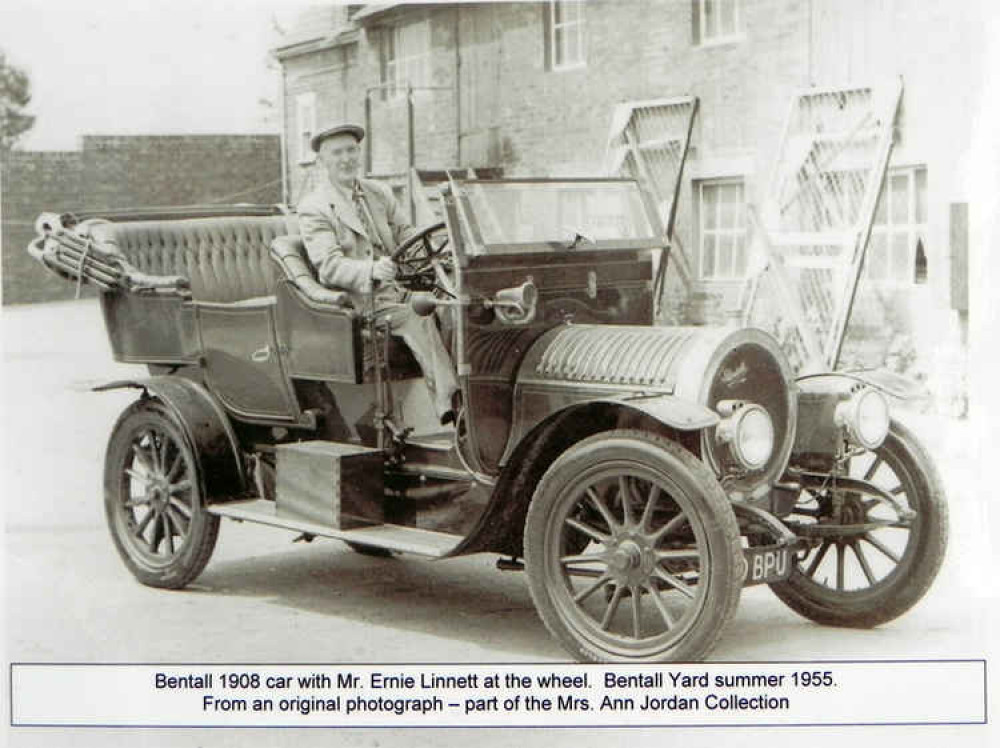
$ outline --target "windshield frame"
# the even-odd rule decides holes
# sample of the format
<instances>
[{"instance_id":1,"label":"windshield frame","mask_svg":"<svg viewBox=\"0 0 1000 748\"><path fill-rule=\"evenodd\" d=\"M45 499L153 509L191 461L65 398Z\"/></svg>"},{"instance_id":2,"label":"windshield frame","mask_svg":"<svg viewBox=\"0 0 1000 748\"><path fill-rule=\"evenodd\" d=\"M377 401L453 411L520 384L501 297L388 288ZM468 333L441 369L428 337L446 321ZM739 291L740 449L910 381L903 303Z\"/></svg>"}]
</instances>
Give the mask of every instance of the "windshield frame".
<instances>
[{"instance_id":1,"label":"windshield frame","mask_svg":"<svg viewBox=\"0 0 1000 748\"><path fill-rule=\"evenodd\" d=\"M597 251L627 251L665 249L668 245L658 211L647 192L636 179L609 177L576 177L572 178L517 178L494 180L466 179L451 179L450 184L457 215L464 241L457 242L469 256L495 256L533 254L560 254L568 257L577 252L586 253ZM575 244L571 239L521 242L485 242L466 188L478 185L564 185L596 184L630 184L636 186L652 236L647 238L625 238L586 240Z\"/></svg>"}]
</instances>

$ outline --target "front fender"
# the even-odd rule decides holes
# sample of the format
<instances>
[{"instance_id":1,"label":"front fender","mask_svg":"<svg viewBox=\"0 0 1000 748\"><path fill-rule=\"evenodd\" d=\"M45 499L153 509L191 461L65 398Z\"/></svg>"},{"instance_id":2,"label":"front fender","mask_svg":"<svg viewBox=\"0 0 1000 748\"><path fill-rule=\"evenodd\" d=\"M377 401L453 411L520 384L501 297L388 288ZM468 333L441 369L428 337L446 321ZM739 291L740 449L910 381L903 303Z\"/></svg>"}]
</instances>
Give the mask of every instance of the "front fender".
<instances>
[{"instance_id":1,"label":"front fender","mask_svg":"<svg viewBox=\"0 0 1000 748\"><path fill-rule=\"evenodd\" d=\"M519 386L515 398L516 403L510 437L500 465L505 465L521 440L543 421L571 408L587 405L610 405L644 414L677 431L697 431L713 426L720 421L719 415L701 404L669 394L644 395L626 392L595 392L571 386L533 383Z\"/></svg>"},{"instance_id":2,"label":"front fender","mask_svg":"<svg viewBox=\"0 0 1000 748\"><path fill-rule=\"evenodd\" d=\"M716 424L720 419L716 413L696 403L667 394L641 396L634 393L606 394L589 394L563 391L560 407L531 411L519 420L516 440L509 443L500 474L489 501L476 525L450 555L458 555L487 551L518 556L522 555L522 532L527 512L535 487L549 465L574 443L594 434L618 428L655 428L650 419L667 427L689 450L692 446L683 442L693 441L696 450L698 437L684 438L683 432L690 434Z\"/></svg>"},{"instance_id":3,"label":"front fender","mask_svg":"<svg viewBox=\"0 0 1000 748\"><path fill-rule=\"evenodd\" d=\"M800 464L803 458L820 457L828 461L834 458L841 449L844 436L843 429L836 421L836 408L859 386L870 387L886 395L903 400L919 398L925 395L919 384L886 370L867 370L854 372L829 372L805 375L797 379L799 394L798 420L792 458L793 463Z\"/></svg>"},{"instance_id":4,"label":"front fender","mask_svg":"<svg viewBox=\"0 0 1000 748\"><path fill-rule=\"evenodd\" d=\"M839 371L810 374L799 377L797 381L808 388L823 388L831 391L842 387L845 382L849 383L859 382L870 386L888 395L903 400L920 399L929 396L927 390L921 383L886 369L879 368L854 371Z\"/></svg>"},{"instance_id":5,"label":"front fender","mask_svg":"<svg viewBox=\"0 0 1000 748\"><path fill-rule=\"evenodd\" d=\"M154 376L143 379L117 380L91 388L98 392L127 388L140 389L147 396L151 394L165 403L183 426L199 461L208 498L237 496L245 491L247 480L244 464L240 456L239 442L225 412L205 387L194 381L174 376Z\"/></svg>"}]
</instances>

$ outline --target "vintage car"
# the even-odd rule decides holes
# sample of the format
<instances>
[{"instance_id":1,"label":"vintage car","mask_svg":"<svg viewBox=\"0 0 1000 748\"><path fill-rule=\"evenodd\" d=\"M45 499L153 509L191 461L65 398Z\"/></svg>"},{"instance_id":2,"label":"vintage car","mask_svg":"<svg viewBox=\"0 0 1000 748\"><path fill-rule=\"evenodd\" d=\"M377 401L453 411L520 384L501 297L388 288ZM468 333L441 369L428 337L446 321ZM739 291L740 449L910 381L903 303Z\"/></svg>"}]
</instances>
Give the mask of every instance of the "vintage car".
<instances>
[{"instance_id":1,"label":"vintage car","mask_svg":"<svg viewBox=\"0 0 1000 748\"><path fill-rule=\"evenodd\" d=\"M352 308L347 293L319 285L303 249L294 214L274 207L140 212L94 217L42 214L30 252L47 267L77 283L96 283L115 360L148 365L149 377L107 383L97 389L135 388L140 396L119 416L106 451L105 510L112 538L128 569L146 586L184 588L210 561L222 517L291 529L303 539L336 538L369 555L416 554L437 559L482 552L498 554L500 569L526 571L530 593L547 628L575 658L587 661L691 661L706 656L734 614L742 587L765 582L793 610L821 624L868 627L895 619L923 597L940 567L946 544L946 502L931 459L912 433L891 417L885 391L862 375L824 373L795 378L776 340L758 329L654 326L655 258L665 245L657 211L634 181L615 179L451 181L442 190L443 222L429 226L395 252L414 310L435 315L457 368L465 404L455 427L440 427L425 384L405 345L389 335L368 308Z\"/></svg>"}]
</instances>

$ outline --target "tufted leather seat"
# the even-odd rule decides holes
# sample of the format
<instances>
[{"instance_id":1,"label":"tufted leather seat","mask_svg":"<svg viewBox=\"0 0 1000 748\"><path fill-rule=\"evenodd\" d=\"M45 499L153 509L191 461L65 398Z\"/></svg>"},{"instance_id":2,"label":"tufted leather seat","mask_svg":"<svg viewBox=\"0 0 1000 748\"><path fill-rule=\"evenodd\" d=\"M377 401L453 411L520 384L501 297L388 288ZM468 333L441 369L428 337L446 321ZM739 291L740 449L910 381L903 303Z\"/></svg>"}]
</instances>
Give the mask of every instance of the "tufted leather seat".
<instances>
[{"instance_id":1,"label":"tufted leather seat","mask_svg":"<svg viewBox=\"0 0 1000 748\"><path fill-rule=\"evenodd\" d=\"M269 255L270 244L276 237L299 232L295 216L242 216L238 217L132 222L105 225L101 239L116 246L121 255L138 270L151 275L180 275L189 279L194 300L228 303L273 294L275 281L275 267Z\"/></svg>"},{"instance_id":2,"label":"tufted leather seat","mask_svg":"<svg viewBox=\"0 0 1000 748\"><path fill-rule=\"evenodd\" d=\"M338 308L352 316L350 295L344 291L326 288L318 282L298 230L297 218L293 215L281 216L251 216L158 220L115 223L101 222L89 227L91 234L105 250L118 253L138 271L153 276L180 276L189 279L192 299L196 301L231 304L235 306L254 305L276 292L276 285L282 277L288 279L305 299L328 308ZM389 364L393 379L420 376L420 369L405 343L394 337L389 338ZM372 348L366 330L360 334L364 341L362 352L363 370L370 373L373 360Z\"/></svg>"}]
</instances>

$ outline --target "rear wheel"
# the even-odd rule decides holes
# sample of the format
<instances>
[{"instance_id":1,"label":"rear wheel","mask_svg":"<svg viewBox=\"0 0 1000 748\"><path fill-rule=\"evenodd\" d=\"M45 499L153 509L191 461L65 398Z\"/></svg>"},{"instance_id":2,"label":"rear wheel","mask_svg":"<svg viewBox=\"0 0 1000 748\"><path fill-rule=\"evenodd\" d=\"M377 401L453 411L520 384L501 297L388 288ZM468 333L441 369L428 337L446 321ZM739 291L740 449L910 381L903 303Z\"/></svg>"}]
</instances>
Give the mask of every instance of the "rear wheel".
<instances>
[{"instance_id":1,"label":"rear wheel","mask_svg":"<svg viewBox=\"0 0 1000 748\"><path fill-rule=\"evenodd\" d=\"M715 643L736 609L745 571L736 519L716 479L701 462L674 442L642 431L614 431L596 435L571 447L547 470L536 490L527 515L524 548L530 591L541 617L554 636L579 659L590 661L649 662L696 660L704 656Z\"/></svg>"},{"instance_id":2,"label":"rear wheel","mask_svg":"<svg viewBox=\"0 0 1000 748\"><path fill-rule=\"evenodd\" d=\"M821 624L850 627L873 627L902 615L922 598L935 578L943 560L947 539L947 511L943 490L929 455L910 431L895 422L882 446L850 459L848 480L827 479L822 486L805 491L786 522L794 532L812 540L812 549L800 555L788 581L770 585L777 596L796 612Z\"/></svg>"},{"instance_id":3,"label":"rear wheel","mask_svg":"<svg viewBox=\"0 0 1000 748\"><path fill-rule=\"evenodd\" d=\"M150 586L175 589L184 587L201 573L215 547L220 519L205 510L197 459L178 420L160 401L144 398L124 412L116 424L108 446L105 467L105 513L113 541L126 566L140 582Z\"/></svg>"}]
</instances>

